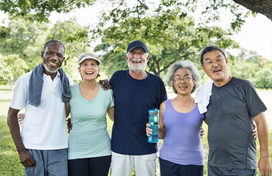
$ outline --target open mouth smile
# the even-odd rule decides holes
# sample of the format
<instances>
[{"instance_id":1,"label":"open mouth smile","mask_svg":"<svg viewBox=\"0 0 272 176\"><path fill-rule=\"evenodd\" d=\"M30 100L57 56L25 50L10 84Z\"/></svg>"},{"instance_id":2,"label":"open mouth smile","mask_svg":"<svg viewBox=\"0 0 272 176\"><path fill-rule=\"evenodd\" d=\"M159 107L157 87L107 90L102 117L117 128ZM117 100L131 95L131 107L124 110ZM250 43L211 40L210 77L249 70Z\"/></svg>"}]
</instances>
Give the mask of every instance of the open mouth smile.
<instances>
[{"instance_id":1,"label":"open mouth smile","mask_svg":"<svg viewBox=\"0 0 272 176\"><path fill-rule=\"evenodd\" d=\"M217 74L221 73L221 68L215 68L214 70L213 68L213 73Z\"/></svg>"},{"instance_id":2,"label":"open mouth smile","mask_svg":"<svg viewBox=\"0 0 272 176\"><path fill-rule=\"evenodd\" d=\"M87 75L93 75L95 73L92 71L88 71L84 73Z\"/></svg>"}]
</instances>

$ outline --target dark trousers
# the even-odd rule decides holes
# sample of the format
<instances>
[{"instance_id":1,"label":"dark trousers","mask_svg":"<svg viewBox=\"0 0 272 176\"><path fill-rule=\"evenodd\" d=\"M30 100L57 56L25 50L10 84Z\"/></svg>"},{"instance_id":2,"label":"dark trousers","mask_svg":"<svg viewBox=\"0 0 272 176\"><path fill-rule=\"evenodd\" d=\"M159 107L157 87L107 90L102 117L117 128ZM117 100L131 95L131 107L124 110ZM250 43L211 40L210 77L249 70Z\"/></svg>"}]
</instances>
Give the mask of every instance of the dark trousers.
<instances>
[{"instance_id":1,"label":"dark trousers","mask_svg":"<svg viewBox=\"0 0 272 176\"><path fill-rule=\"evenodd\" d=\"M159 157L160 164L160 168L161 176L203 176L203 166L193 165L182 165L170 162L171 161L164 160L160 158Z\"/></svg>"},{"instance_id":2,"label":"dark trousers","mask_svg":"<svg viewBox=\"0 0 272 176\"><path fill-rule=\"evenodd\" d=\"M110 156L96 157L92 158L88 158L78 159L68 160L68 175L71 176L108 176L109 169L111 161L111 154Z\"/></svg>"}]
</instances>

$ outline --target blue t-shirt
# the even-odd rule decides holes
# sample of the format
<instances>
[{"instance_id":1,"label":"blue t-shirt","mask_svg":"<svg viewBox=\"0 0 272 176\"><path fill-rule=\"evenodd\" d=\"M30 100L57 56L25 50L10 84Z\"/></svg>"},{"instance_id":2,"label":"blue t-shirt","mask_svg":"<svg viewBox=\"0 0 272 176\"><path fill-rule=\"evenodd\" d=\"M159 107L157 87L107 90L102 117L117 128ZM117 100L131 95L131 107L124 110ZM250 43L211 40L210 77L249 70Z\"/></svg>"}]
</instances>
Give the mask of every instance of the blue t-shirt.
<instances>
[{"instance_id":1,"label":"blue t-shirt","mask_svg":"<svg viewBox=\"0 0 272 176\"><path fill-rule=\"evenodd\" d=\"M167 99L167 96L164 84L162 80L159 77L149 73L146 79L140 80L135 79L131 77L128 70L122 70L114 73L110 80L110 83L113 87L113 92L115 108L114 121L112 133L112 151L120 154L131 155L141 155L155 153L157 150L156 144L152 143L148 143L148 138L146 135L146 123L148 123L148 110L156 108L159 109L161 103Z\"/></svg>"}]
</instances>

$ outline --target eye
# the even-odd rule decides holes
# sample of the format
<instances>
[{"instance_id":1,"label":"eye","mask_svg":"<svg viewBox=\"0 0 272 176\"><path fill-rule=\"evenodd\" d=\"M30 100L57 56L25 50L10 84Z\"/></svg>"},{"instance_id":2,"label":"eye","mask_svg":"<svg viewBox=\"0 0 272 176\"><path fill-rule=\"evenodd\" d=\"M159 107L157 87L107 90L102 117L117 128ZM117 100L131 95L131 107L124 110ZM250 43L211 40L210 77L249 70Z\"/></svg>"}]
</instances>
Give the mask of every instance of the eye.
<instances>
[{"instance_id":1,"label":"eye","mask_svg":"<svg viewBox=\"0 0 272 176\"><path fill-rule=\"evenodd\" d=\"M46 52L47 55L53 55L53 52Z\"/></svg>"},{"instance_id":2,"label":"eye","mask_svg":"<svg viewBox=\"0 0 272 176\"><path fill-rule=\"evenodd\" d=\"M63 58L63 55L60 53L59 53L56 55L60 58Z\"/></svg>"},{"instance_id":3,"label":"eye","mask_svg":"<svg viewBox=\"0 0 272 176\"><path fill-rule=\"evenodd\" d=\"M186 81L188 81L192 78L188 77L185 77L184 80Z\"/></svg>"},{"instance_id":4,"label":"eye","mask_svg":"<svg viewBox=\"0 0 272 176\"><path fill-rule=\"evenodd\" d=\"M176 81L180 81L182 79L180 77L176 77L175 80Z\"/></svg>"}]
</instances>

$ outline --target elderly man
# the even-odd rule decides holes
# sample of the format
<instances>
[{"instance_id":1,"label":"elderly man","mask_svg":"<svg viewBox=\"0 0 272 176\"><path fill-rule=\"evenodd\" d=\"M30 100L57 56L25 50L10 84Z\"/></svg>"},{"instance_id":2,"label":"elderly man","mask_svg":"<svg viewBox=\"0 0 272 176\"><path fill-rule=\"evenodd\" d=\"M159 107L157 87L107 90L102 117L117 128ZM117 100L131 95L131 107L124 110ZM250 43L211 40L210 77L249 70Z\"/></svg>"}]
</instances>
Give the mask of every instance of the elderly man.
<instances>
[{"instance_id":1,"label":"elderly man","mask_svg":"<svg viewBox=\"0 0 272 176\"><path fill-rule=\"evenodd\" d=\"M148 139L145 133L145 128L148 121L148 110L156 108L159 109L161 103L167 99L167 96L164 84L160 78L146 71L146 66L149 59L148 49L144 43L138 40L130 43L127 48L126 60L128 64L129 70L118 71L114 73L110 80L113 90L113 95L115 99L115 111L113 128L112 133L112 153L111 176L130 176L134 165L135 167L136 174L140 176L156 176L156 156L157 149L156 144L148 143Z\"/></svg>"},{"instance_id":2,"label":"elderly man","mask_svg":"<svg viewBox=\"0 0 272 176\"><path fill-rule=\"evenodd\" d=\"M251 136L251 131L253 128L253 121L255 121L258 129L260 148L259 170L262 176L267 176L271 174L272 170L270 161L269 144L269 139L268 126L265 118L264 111L267 109L257 94L253 86L249 81L233 77L228 72L228 61L224 52L219 48L215 46L208 46L202 51L200 59L204 71L213 81L210 91L212 91L207 109L206 116L208 124L208 139L209 147L208 170L208 176L252 176L256 175L256 168L257 156L255 140Z\"/></svg>"},{"instance_id":3,"label":"elderly man","mask_svg":"<svg viewBox=\"0 0 272 176\"><path fill-rule=\"evenodd\" d=\"M68 77L60 67L65 58L64 55L65 49L62 43L56 40L51 40L44 45L44 49L41 54L43 61L40 65L36 66L33 71L25 74L17 80L13 97L11 101L7 119L11 134L20 158L21 163L25 166L25 172L26 176L36 176L51 175L66 176L68 175L67 164L67 154L68 142L65 118L66 118L64 102L68 102L71 96L69 86L72 82L71 78ZM25 117L21 132L18 124L17 117L18 112L25 107Z\"/></svg>"}]
</instances>

